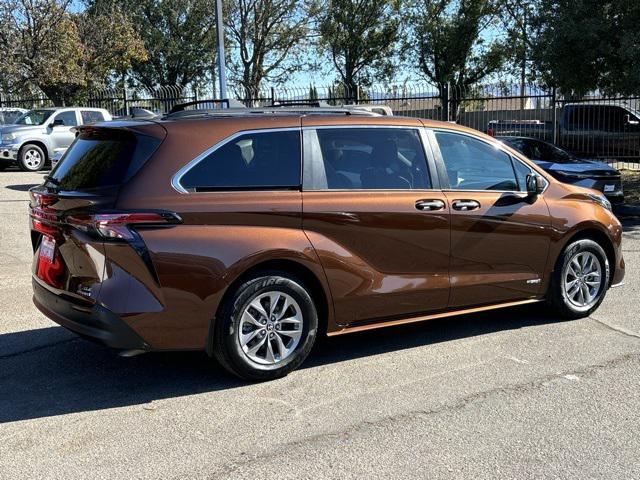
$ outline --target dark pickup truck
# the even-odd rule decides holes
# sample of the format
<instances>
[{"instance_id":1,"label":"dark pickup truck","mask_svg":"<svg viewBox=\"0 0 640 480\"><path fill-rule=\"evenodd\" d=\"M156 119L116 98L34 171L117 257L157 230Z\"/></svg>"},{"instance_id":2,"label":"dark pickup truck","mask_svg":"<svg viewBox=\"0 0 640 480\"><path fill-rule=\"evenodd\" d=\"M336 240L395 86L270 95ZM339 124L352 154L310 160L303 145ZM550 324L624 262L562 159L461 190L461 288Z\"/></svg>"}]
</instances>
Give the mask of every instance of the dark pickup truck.
<instances>
[{"instance_id":1,"label":"dark pickup truck","mask_svg":"<svg viewBox=\"0 0 640 480\"><path fill-rule=\"evenodd\" d=\"M566 105L558 111L556 143L577 155L616 159L631 158L640 158L640 112L625 105L597 103L576 103ZM554 141L554 121L530 120L495 120L488 123L487 134L494 136L526 136L550 141Z\"/></svg>"}]
</instances>

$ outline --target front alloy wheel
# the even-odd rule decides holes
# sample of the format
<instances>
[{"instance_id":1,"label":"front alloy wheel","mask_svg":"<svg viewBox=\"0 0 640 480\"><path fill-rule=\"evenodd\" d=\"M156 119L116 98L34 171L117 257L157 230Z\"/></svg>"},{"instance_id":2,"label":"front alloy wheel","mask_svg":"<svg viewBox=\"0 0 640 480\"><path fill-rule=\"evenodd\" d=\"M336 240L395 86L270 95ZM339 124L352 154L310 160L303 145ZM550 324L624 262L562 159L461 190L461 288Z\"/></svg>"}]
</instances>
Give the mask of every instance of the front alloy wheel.
<instances>
[{"instance_id":1,"label":"front alloy wheel","mask_svg":"<svg viewBox=\"0 0 640 480\"><path fill-rule=\"evenodd\" d=\"M45 155L41 148L36 145L26 145L21 149L19 156L19 165L22 170L27 171L37 171L42 169L45 164Z\"/></svg>"},{"instance_id":2,"label":"front alloy wheel","mask_svg":"<svg viewBox=\"0 0 640 480\"><path fill-rule=\"evenodd\" d=\"M609 285L610 275L610 269L607 256L601 245L590 239L581 239L573 242L564 249L557 262L552 277L546 301L562 316L566 318L580 318L590 315L600 304L603 300Z\"/></svg>"}]
</instances>

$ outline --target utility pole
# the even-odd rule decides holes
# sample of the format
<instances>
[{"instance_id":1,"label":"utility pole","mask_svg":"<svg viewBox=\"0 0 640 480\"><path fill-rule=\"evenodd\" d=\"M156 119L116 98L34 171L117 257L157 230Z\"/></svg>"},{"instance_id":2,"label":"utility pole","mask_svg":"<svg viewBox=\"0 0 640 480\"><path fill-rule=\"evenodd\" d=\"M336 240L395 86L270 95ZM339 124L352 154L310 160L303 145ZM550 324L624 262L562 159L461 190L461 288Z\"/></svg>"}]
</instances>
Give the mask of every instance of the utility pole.
<instances>
[{"instance_id":1,"label":"utility pole","mask_svg":"<svg viewBox=\"0 0 640 480\"><path fill-rule=\"evenodd\" d=\"M215 0L216 8L216 28L217 38L218 60L218 69L220 93L220 97L222 100L227 99L226 68L225 63L224 38L223 13L222 10L222 0Z\"/></svg>"}]
</instances>

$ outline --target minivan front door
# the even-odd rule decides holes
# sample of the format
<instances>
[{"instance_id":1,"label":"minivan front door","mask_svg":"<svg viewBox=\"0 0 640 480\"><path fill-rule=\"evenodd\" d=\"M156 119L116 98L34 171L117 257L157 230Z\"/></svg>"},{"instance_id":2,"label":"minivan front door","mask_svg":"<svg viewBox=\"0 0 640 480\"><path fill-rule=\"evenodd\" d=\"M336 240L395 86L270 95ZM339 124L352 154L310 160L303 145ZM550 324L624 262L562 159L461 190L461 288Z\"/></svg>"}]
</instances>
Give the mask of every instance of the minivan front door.
<instances>
[{"instance_id":1,"label":"minivan front door","mask_svg":"<svg viewBox=\"0 0 640 480\"><path fill-rule=\"evenodd\" d=\"M439 190L435 190L422 141L422 129L415 127L303 127L304 157L303 228L318 254L325 271L333 299L335 321L339 325L351 325L407 317L446 309L449 292L449 208L446 196Z\"/></svg>"},{"instance_id":2,"label":"minivan front door","mask_svg":"<svg viewBox=\"0 0 640 480\"><path fill-rule=\"evenodd\" d=\"M545 269L551 236L550 214L545 201L541 196L531 197L526 194L525 176L532 171L525 163L513 158L495 146L468 134L437 131L432 135L436 159L446 172L444 181L450 183L444 191L451 209L451 255L450 272L451 284L450 309L529 299L539 295Z\"/></svg>"}]
</instances>

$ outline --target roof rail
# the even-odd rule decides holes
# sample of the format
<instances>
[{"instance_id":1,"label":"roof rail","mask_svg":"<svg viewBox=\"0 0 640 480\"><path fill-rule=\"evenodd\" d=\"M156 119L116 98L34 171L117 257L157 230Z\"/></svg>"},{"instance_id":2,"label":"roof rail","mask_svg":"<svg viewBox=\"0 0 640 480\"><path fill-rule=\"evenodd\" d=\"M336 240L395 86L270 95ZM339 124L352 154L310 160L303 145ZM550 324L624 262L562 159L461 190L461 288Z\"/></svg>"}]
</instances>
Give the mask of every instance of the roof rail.
<instances>
[{"instance_id":1,"label":"roof rail","mask_svg":"<svg viewBox=\"0 0 640 480\"><path fill-rule=\"evenodd\" d=\"M205 106L207 110L227 109L232 108L245 108L244 104L234 99L205 99L201 100L195 100L174 105L168 113L171 114L187 110L191 107L200 106L200 105ZM193 110L198 110L197 108Z\"/></svg>"},{"instance_id":2,"label":"roof rail","mask_svg":"<svg viewBox=\"0 0 640 480\"><path fill-rule=\"evenodd\" d=\"M317 100L278 100L269 105L270 108L291 107L297 107L302 106L318 108L331 108L332 106L325 101Z\"/></svg>"},{"instance_id":3,"label":"roof rail","mask_svg":"<svg viewBox=\"0 0 640 480\"><path fill-rule=\"evenodd\" d=\"M220 108L208 109L176 110L164 115L162 119L173 119L203 117L219 117L238 116L263 115L267 114L280 115L342 115L373 116L381 116L377 113L358 108L338 107L300 107L285 105L279 105L277 106L272 106L253 108Z\"/></svg>"}]
</instances>

